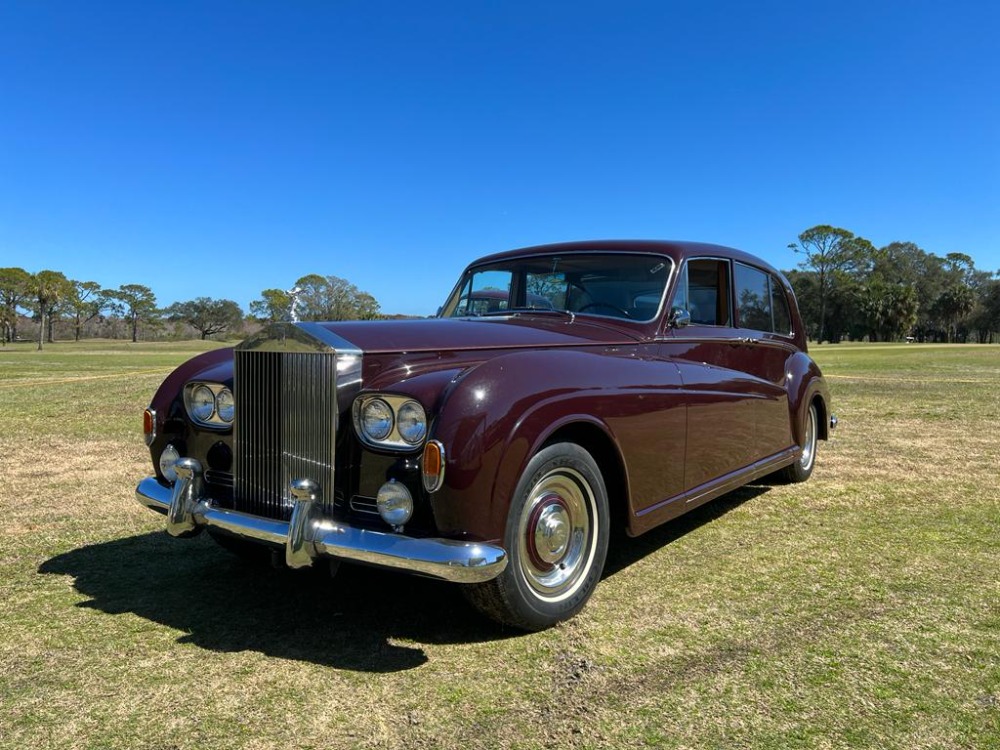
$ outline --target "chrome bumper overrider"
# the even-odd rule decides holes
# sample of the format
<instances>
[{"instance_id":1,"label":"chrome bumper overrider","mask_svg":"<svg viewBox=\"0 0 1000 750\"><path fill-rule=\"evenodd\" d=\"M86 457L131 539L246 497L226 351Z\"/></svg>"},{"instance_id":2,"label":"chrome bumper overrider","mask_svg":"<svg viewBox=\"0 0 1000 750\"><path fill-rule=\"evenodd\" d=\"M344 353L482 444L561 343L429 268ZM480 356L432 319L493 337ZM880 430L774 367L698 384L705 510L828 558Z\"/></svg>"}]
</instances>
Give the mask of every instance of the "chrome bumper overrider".
<instances>
[{"instance_id":1,"label":"chrome bumper overrider","mask_svg":"<svg viewBox=\"0 0 1000 750\"><path fill-rule=\"evenodd\" d=\"M175 465L178 477L173 488L165 487L154 476L142 480L136 488L136 499L140 504L167 515L167 531L174 536L185 537L199 533L205 527L216 528L234 536L285 547L286 564L294 568L307 567L317 558L334 558L407 571L459 583L474 583L489 580L500 574L507 565L507 555L504 549L495 545L434 538L417 538L349 526L324 516L321 505L317 502L318 486L309 480L295 480L291 489L295 502L291 519L287 522L258 517L214 506L205 493L202 467L196 459L182 458Z\"/></svg>"}]
</instances>

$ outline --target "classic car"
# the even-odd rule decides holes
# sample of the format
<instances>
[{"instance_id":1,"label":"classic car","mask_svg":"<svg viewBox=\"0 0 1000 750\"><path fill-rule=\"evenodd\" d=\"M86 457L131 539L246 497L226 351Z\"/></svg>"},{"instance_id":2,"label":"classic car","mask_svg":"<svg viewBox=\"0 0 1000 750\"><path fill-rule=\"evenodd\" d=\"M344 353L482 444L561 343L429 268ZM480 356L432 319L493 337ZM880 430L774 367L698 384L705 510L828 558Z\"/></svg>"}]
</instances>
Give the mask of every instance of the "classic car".
<instances>
[{"instance_id":1,"label":"classic car","mask_svg":"<svg viewBox=\"0 0 1000 750\"><path fill-rule=\"evenodd\" d=\"M268 547L291 569L345 561L402 570L459 583L473 605L498 621L526 630L543 629L580 611L600 580L612 530L637 535L742 485L769 475L794 483L808 479L815 466L817 440L827 439L835 423L824 378L810 357L793 290L779 271L748 253L715 245L656 241L599 241L540 246L491 255L469 265L435 318L399 321L281 322L235 346L198 355L165 378L143 418L155 474L137 485L137 501L166 515L167 532L181 538L206 530L222 545L241 554Z\"/></svg>"}]
</instances>

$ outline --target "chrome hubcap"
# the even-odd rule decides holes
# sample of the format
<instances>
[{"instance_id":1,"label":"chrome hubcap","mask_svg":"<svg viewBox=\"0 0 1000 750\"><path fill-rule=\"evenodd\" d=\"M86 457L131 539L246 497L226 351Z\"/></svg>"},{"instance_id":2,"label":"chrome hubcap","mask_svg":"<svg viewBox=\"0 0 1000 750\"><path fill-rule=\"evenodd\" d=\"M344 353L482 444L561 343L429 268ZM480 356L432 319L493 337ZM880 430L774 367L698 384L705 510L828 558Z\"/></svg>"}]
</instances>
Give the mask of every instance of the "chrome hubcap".
<instances>
[{"instance_id":1,"label":"chrome hubcap","mask_svg":"<svg viewBox=\"0 0 1000 750\"><path fill-rule=\"evenodd\" d=\"M526 582L539 598L557 601L572 595L583 581L591 567L595 550L597 528L596 503L589 482L578 472L569 468L559 468L543 476L533 488L521 515L519 525L519 569Z\"/></svg>"},{"instance_id":2,"label":"chrome hubcap","mask_svg":"<svg viewBox=\"0 0 1000 750\"><path fill-rule=\"evenodd\" d=\"M532 536L530 549L541 566L557 564L568 550L571 530L569 514L562 500L556 496L551 496L538 505L534 514L537 518L532 528L529 526L529 532Z\"/></svg>"},{"instance_id":3,"label":"chrome hubcap","mask_svg":"<svg viewBox=\"0 0 1000 750\"><path fill-rule=\"evenodd\" d=\"M815 406L811 406L808 412L805 428L804 441L802 452L799 462L801 469L808 471L811 467L814 459L817 436L816 415L816 410Z\"/></svg>"}]
</instances>

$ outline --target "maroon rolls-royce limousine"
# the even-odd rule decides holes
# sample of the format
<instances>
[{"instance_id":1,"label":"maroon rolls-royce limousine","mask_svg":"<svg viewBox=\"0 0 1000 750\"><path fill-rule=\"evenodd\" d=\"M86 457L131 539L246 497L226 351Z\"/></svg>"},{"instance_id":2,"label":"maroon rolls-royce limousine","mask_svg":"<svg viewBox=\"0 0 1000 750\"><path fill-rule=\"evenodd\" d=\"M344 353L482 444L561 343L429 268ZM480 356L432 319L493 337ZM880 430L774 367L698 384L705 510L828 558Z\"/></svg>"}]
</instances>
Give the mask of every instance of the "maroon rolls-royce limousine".
<instances>
[{"instance_id":1,"label":"maroon rolls-royce limousine","mask_svg":"<svg viewBox=\"0 0 1000 750\"><path fill-rule=\"evenodd\" d=\"M762 260L737 250L708 244L646 241L596 241L534 247L487 256L467 267L436 318L404 321L286 322L271 325L237 346L200 354L167 376L145 413L144 429L155 473L137 486L137 501L165 514L168 533L183 538L205 530L222 545L241 554L271 547L291 568L346 561L397 569L459 583L475 607L501 622L531 630L547 627L580 611L600 579L612 529L635 536L765 474L800 483L813 473L817 444L835 424L824 379L810 356L793 292L784 276Z\"/></svg>"}]
</instances>

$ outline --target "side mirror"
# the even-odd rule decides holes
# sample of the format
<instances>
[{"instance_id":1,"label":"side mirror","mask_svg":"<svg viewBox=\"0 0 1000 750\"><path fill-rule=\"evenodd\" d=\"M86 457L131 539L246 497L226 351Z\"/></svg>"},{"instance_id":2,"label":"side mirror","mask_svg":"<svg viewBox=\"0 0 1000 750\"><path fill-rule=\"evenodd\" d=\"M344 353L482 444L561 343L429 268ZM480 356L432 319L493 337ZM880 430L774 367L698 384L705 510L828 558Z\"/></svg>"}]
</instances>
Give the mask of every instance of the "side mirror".
<instances>
[{"instance_id":1,"label":"side mirror","mask_svg":"<svg viewBox=\"0 0 1000 750\"><path fill-rule=\"evenodd\" d=\"M677 329L687 327L691 322L691 316L689 311L679 307L673 307L670 314L669 323L670 327Z\"/></svg>"}]
</instances>

